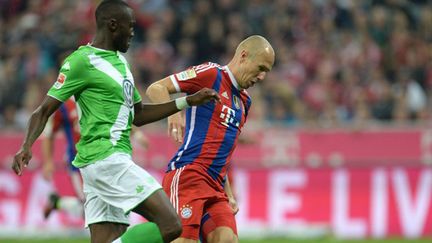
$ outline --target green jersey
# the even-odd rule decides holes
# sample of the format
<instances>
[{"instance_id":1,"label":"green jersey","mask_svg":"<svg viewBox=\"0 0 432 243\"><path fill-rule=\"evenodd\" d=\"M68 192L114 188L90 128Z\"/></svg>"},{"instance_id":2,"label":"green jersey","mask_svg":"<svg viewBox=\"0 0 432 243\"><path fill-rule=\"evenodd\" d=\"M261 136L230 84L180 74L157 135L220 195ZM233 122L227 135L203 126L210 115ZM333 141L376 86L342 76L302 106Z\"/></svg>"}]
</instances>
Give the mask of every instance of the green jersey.
<instances>
[{"instance_id":1,"label":"green jersey","mask_svg":"<svg viewBox=\"0 0 432 243\"><path fill-rule=\"evenodd\" d=\"M119 52L104 50L87 45L81 47L65 59L57 80L48 92L48 95L63 102L73 95L77 105L81 137L76 146L77 152L73 165L77 167L81 167L105 158L115 152L133 153L130 141L130 134L134 113L134 104L141 102L141 97L134 85L134 80L130 71L130 67L126 60Z\"/></svg>"}]
</instances>

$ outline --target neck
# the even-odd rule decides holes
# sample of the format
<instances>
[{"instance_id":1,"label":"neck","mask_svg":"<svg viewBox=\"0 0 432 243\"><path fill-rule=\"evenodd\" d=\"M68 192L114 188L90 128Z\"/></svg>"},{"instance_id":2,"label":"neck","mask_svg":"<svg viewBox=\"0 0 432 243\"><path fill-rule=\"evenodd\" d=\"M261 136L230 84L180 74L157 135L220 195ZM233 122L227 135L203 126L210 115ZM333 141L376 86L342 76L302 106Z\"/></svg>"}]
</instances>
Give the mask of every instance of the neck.
<instances>
[{"instance_id":1,"label":"neck","mask_svg":"<svg viewBox=\"0 0 432 243\"><path fill-rule=\"evenodd\" d=\"M98 32L95 37L91 45L97 48L103 49L105 50L116 51L114 47L113 46L112 42L107 36L100 32Z\"/></svg>"},{"instance_id":2,"label":"neck","mask_svg":"<svg viewBox=\"0 0 432 243\"><path fill-rule=\"evenodd\" d=\"M240 78L239 73L238 66L239 68L239 63L234 59L232 59L227 65L234 77L237 81L238 82Z\"/></svg>"},{"instance_id":3,"label":"neck","mask_svg":"<svg viewBox=\"0 0 432 243\"><path fill-rule=\"evenodd\" d=\"M237 88L241 90L243 90L244 89L240 86L241 78L242 78L241 74L241 70L239 68L240 66L238 62L234 59L233 58L226 66L228 67L235 79L235 81L237 84Z\"/></svg>"}]
</instances>

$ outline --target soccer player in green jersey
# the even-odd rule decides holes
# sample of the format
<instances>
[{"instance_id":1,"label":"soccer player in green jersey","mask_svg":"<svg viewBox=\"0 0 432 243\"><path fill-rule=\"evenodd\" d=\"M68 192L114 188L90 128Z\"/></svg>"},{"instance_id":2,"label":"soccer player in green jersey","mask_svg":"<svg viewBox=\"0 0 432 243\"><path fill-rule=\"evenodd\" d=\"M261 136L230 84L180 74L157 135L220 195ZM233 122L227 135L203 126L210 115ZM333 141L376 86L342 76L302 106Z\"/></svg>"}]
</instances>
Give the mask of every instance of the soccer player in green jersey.
<instances>
[{"instance_id":1,"label":"soccer player in green jersey","mask_svg":"<svg viewBox=\"0 0 432 243\"><path fill-rule=\"evenodd\" d=\"M79 168L83 179L83 188L86 199L85 204L85 222L90 229L91 243L121 242L125 243L146 242L169 242L181 235L181 223L172 205L158 182L143 169L135 164L131 159L132 150L130 140L131 125L140 126L169 116L188 106L195 106L211 101L221 101L218 95L213 89L203 89L192 95L161 104L143 104L134 82L129 65L120 52L127 52L133 33L135 19L132 9L121 0L105 0L100 3L96 10L97 31L93 43L81 47L66 58L55 83L48 92L47 96L42 103L33 113L30 119L23 144L15 156L11 167L20 176L32 157L31 147L44 128L49 117L66 100L73 95L77 103L81 136L80 140L76 146L78 152L72 164ZM129 222L127 216L130 211L136 212L151 222L136 225L127 230Z\"/></svg>"}]
</instances>

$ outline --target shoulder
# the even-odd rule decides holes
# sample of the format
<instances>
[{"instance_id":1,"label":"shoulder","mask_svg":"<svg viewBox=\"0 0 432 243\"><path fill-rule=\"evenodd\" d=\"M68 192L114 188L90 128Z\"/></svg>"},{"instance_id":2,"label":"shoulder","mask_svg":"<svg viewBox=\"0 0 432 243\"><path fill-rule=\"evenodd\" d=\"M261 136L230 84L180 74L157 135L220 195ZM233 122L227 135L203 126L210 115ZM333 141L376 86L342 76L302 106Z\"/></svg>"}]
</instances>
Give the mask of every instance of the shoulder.
<instances>
[{"instance_id":1,"label":"shoulder","mask_svg":"<svg viewBox=\"0 0 432 243\"><path fill-rule=\"evenodd\" d=\"M220 64L210 62L206 62L196 66L193 66L193 69L198 73L204 72L207 71L217 71L223 68L219 65Z\"/></svg>"},{"instance_id":2,"label":"shoulder","mask_svg":"<svg viewBox=\"0 0 432 243\"><path fill-rule=\"evenodd\" d=\"M90 49L86 46L80 46L79 48L74 51L68 56L67 55L66 59L80 59L90 55L92 53Z\"/></svg>"},{"instance_id":3,"label":"shoulder","mask_svg":"<svg viewBox=\"0 0 432 243\"><path fill-rule=\"evenodd\" d=\"M66 57L63 63L62 68L68 70L68 69L72 69L72 67L79 68L88 66L89 62L89 60L88 56L91 55L90 51L85 46L81 46L76 50Z\"/></svg>"},{"instance_id":4,"label":"shoulder","mask_svg":"<svg viewBox=\"0 0 432 243\"><path fill-rule=\"evenodd\" d=\"M192 67L197 76L204 76L208 78L212 77L216 77L217 74L222 68L219 64L210 62L208 62L195 66Z\"/></svg>"}]
</instances>

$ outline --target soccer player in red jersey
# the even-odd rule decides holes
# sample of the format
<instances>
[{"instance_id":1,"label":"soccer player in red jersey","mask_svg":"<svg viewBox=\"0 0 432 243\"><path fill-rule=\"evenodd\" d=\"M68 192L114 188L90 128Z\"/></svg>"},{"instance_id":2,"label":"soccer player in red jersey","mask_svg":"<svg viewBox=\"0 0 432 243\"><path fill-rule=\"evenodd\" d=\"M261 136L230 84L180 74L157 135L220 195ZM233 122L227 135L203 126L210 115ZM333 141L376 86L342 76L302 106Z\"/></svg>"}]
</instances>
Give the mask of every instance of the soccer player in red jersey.
<instances>
[{"instance_id":1,"label":"soccer player in red jersey","mask_svg":"<svg viewBox=\"0 0 432 243\"><path fill-rule=\"evenodd\" d=\"M234 201L226 171L230 168L231 155L237 143L237 139L246 120L251 103L251 99L246 89L263 80L273 66L275 55L273 48L267 40L261 36L255 35L247 38L239 44L232 59L225 67L211 62L192 67L184 71L169 76L152 84L147 90L147 94L153 102L164 102L170 99L169 94L181 92L189 94L206 87L216 90L221 98L221 103L209 103L200 107L192 106L186 110L186 124L183 142L178 151L170 161L162 185L182 220L183 231L180 237L175 242L198 242L202 218L206 215L210 216L213 225L204 237L207 242L238 242L234 213L239 210L231 206ZM182 117L178 114L169 118L169 126L173 135L178 138L183 136L181 128Z\"/></svg>"}]
</instances>

